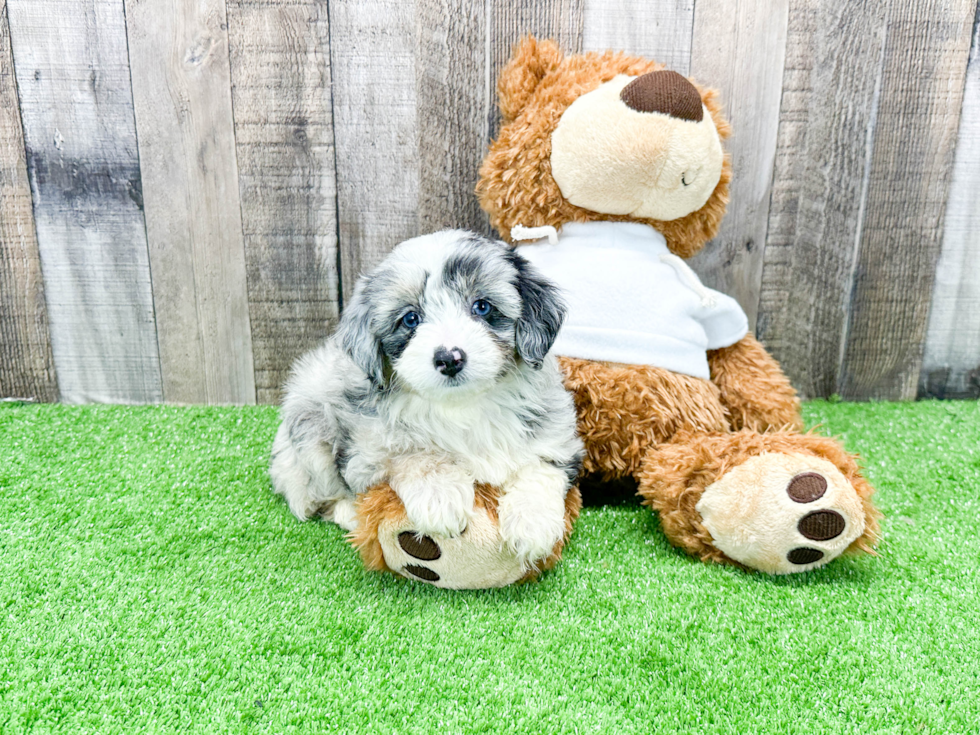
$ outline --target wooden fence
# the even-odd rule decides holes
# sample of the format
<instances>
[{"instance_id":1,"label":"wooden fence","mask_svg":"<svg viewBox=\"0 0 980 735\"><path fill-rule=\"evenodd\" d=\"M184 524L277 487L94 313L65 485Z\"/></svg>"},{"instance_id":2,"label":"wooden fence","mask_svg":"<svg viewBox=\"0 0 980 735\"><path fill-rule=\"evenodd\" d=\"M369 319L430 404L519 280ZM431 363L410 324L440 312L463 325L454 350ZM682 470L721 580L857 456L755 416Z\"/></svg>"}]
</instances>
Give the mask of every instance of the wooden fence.
<instances>
[{"instance_id":1,"label":"wooden fence","mask_svg":"<svg viewBox=\"0 0 980 735\"><path fill-rule=\"evenodd\" d=\"M226 0L0 0L0 395L63 401L227 403L274 402L292 359L328 334L356 278L401 239L447 225L488 230L472 192L480 160L496 128L493 83L514 42L528 32L557 39L567 52L612 48L648 55L721 90L734 128L732 202L722 232L692 264L708 283L739 298L759 335L805 396L894 399L980 396L980 69L976 0Z\"/></svg>"}]
</instances>

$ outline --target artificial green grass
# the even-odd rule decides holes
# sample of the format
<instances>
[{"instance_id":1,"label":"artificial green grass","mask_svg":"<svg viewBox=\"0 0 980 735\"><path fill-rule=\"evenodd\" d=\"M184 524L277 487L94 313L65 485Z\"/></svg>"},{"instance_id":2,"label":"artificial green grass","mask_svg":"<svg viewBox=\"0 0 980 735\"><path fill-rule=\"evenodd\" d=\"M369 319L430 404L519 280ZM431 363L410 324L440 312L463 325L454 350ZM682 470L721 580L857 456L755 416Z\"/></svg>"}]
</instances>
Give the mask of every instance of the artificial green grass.
<instances>
[{"instance_id":1,"label":"artificial green grass","mask_svg":"<svg viewBox=\"0 0 980 735\"><path fill-rule=\"evenodd\" d=\"M826 733L977 733L980 716L980 534L980 406L976 403L808 404L806 417L860 452L886 518L879 558L843 559L810 574L776 578L696 562L668 546L653 515L632 502L585 508L561 567L533 585L494 591L452 592L365 571L337 527L296 522L270 490L265 468L277 413L267 408L13 406L0 409L0 732L225 732Z\"/></svg>"}]
</instances>

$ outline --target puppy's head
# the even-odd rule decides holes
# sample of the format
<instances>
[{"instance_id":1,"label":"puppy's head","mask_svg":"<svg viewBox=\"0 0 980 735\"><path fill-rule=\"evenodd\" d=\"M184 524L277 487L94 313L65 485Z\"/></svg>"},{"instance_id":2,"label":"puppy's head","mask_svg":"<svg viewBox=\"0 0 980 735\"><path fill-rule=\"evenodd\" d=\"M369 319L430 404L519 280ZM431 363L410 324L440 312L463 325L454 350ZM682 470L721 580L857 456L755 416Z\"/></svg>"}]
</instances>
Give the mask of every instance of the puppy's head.
<instances>
[{"instance_id":1,"label":"puppy's head","mask_svg":"<svg viewBox=\"0 0 980 735\"><path fill-rule=\"evenodd\" d=\"M466 231L444 231L404 241L370 274L359 281L342 317L338 334L346 351L377 387L401 386L432 399L486 390L507 373L524 363L538 369L556 337L566 312L555 288L507 246Z\"/></svg>"}]
</instances>

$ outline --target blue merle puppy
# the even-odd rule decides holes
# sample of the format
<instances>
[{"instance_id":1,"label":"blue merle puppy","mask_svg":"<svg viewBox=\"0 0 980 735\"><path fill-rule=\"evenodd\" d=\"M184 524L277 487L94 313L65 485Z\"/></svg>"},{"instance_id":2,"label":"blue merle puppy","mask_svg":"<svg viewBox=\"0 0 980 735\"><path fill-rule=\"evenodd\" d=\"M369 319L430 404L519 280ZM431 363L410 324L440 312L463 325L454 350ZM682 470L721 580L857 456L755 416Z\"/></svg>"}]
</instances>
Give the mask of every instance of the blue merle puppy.
<instances>
[{"instance_id":1,"label":"blue merle puppy","mask_svg":"<svg viewBox=\"0 0 980 735\"><path fill-rule=\"evenodd\" d=\"M577 435L575 411L556 360L549 352L566 313L557 290L506 244L463 231L444 231L404 241L370 274L359 281L335 334L318 348L298 360L286 388L281 425L274 442L271 471L274 489L285 497L294 515L302 521L317 514L351 531L357 523L353 500L374 485L387 481L404 504L407 515L421 535L453 536L463 531L474 506L474 482L501 488L498 512L501 537L527 564L546 556L564 533L564 496L578 473L584 448Z\"/></svg>"}]
</instances>

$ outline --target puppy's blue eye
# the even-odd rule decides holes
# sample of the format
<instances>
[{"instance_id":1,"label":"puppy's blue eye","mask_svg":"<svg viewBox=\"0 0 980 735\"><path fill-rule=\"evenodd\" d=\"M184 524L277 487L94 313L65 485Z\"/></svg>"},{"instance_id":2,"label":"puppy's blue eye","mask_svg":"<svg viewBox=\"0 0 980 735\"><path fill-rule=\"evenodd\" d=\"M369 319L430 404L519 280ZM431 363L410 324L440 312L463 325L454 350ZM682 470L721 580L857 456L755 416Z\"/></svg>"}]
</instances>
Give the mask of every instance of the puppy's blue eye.
<instances>
[{"instance_id":1,"label":"puppy's blue eye","mask_svg":"<svg viewBox=\"0 0 980 735\"><path fill-rule=\"evenodd\" d=\"M492 304L486 300L482 299L479 299L472 304L471 310L473 314L479 317L484 317L490 314L493 308Z\"/></svg>"},{"instance_id":2,"label":"puppy's blue eye","mask_svg":"<svg viewBox=\"0 0 980 735\"><path fill-rule=\"evenodd\" d=\"M419 325L421 321L421 318L417 312L409 312L403 316L401 322L406 328L413 329Z\"/></svg>"}]
</instances>

